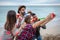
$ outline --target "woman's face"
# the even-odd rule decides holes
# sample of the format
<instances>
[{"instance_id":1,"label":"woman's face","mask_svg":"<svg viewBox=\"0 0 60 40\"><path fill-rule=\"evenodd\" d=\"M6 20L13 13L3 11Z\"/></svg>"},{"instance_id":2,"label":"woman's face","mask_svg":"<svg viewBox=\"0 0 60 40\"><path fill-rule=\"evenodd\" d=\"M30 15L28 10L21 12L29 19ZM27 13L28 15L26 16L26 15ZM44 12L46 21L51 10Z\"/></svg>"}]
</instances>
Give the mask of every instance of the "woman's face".
<instances>
[{"instance_id":1,"label":"woman's face","mask_svg":"<svg viewBox=\"0 0 60 40\"><path fill-rule=\"evenodd\" d=\"M33 23L37 21L38 19L36 15L35 16L31 16L31 21L29 22Z\"/></svg>"},{"instance_id":2,"label":"woman's face","mask_svg":"<svg viewBox=\"0 0 60 40\"><path fill-rule=\"evenodd\" d=\"M34 23L33 20L33 16L31 16L30 22L31 24Z\"/></svg>"}]
</instances>

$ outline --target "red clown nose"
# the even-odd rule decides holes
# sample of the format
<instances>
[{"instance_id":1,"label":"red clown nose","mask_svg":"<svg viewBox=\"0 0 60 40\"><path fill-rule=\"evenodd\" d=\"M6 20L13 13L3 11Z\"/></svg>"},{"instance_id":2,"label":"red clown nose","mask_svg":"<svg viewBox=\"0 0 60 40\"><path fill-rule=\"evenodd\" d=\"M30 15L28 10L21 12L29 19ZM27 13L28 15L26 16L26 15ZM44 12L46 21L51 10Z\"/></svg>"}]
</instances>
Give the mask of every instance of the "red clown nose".
<instances>
[{"instance_id":1,"label":"red clown nose","mask_svg":"<svg viewBox=\"0 0 60 40\"><path fill-rule=\"evenodd\" d=\"M17 18L21 15L17 14Z\"/></svg>"},{"instance_id":2,"label":"red clown nose","mask_svg":"<svg viewBox=\"0 0 60 40\"><path fill-rule=\"evenodd\" d=\"M7 35L11 34L10 31L7 31L6 33Z\"/></svg>"},{"instance_id":3,"label":"red clown nose","mask_svg":"<svg viewBox=\"0 0 60 40\"><path fill-rule=\"evenodd\" d=\"M51 15L51 18L54 18L56 16L53 12Z\"/></svg>"}]
</instances>

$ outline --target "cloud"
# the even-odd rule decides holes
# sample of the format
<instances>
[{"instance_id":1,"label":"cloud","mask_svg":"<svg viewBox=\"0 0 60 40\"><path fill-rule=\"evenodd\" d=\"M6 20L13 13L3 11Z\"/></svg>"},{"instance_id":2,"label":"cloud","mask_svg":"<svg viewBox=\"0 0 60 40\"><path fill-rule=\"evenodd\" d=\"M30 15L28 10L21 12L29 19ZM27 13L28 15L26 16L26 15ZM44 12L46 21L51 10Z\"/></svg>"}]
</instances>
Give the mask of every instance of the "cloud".
<instances>
[{"instance_id":1,"label":"cloud","mask_svg":"<svg viewBox=\"0 0 60 40\"><path fill-rule=\"evenodd\" d=\"M29 0L31 1L26 1L26 3L29 3L36 4L46 3L49 2L47 3L56 2L56 0Z\"/></svg>"},{"instance_id":2,"label":"cloud","mask_svg":"<svg viewBox=\"0 0 60 40\"><path fill-rule=\"evenodd\" d=\"M11 2L0 2L0 5L15 5L15 3Z\"/></svg>"},{"instance_id":3,"label":"cloud","mask_svg":"<svg viewBox=\"0 0 60 40\"><path fill-rule=\"evenodd\" d=\"M11 1L13 0L7 0L9 1L5 0L2 1L0 0L0 5L31 5L36 4L34 5L38 4L36 5L41 4L45 4L50 3L48 4L55 3L57 1L58 3L58 0L15 0Z\"/></svg>"},{"instance_id":4,"label":"cloud","mask_svg":"<svg viewBox=\"0 0 60 40\"><path fill-rule=\"evenodd\" d=\"M46 0L34 0L36 1L32 0L29 2L34 3L44 3L48 1Z\"/></svg>"}]
</instances>

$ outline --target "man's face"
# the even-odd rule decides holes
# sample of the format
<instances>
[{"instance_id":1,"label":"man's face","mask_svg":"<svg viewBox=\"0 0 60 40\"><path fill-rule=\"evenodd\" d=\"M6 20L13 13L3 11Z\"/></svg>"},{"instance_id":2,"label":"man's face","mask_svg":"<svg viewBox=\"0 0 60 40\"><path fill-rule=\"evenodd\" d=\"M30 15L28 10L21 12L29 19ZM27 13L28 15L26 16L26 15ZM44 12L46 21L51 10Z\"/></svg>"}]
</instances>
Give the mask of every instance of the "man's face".
<instances>
[{"instance_id":1,"label":"man's face","mask_svg":"<svg viewBox=\"0 0 60 40\"><path fill-rule=\"evenodd\" d=\"M25 13L25 8L21 8L20 12L23 13Z\"/></svg>"}]
</instances>

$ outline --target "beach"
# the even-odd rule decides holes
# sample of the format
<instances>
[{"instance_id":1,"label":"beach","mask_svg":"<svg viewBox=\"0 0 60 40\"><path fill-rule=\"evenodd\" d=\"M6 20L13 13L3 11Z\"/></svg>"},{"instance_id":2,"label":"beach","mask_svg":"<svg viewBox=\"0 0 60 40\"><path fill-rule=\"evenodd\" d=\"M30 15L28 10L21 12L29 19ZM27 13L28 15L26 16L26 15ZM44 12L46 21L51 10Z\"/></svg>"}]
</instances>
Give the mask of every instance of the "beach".
<instances>
[{"instance_id":1,"label":"beach","mask_svg":"<svg viewBox=\"0 0 60 40\"><path fill-rule=\"evenodd\" d=\"M44 34L46 35L41 35L43 40L60 40L60 34L52 35L54 34ZM4 30L4 28L2 27L0 27L0 38L2 38Z\"/></svg>"}]
</instances>

